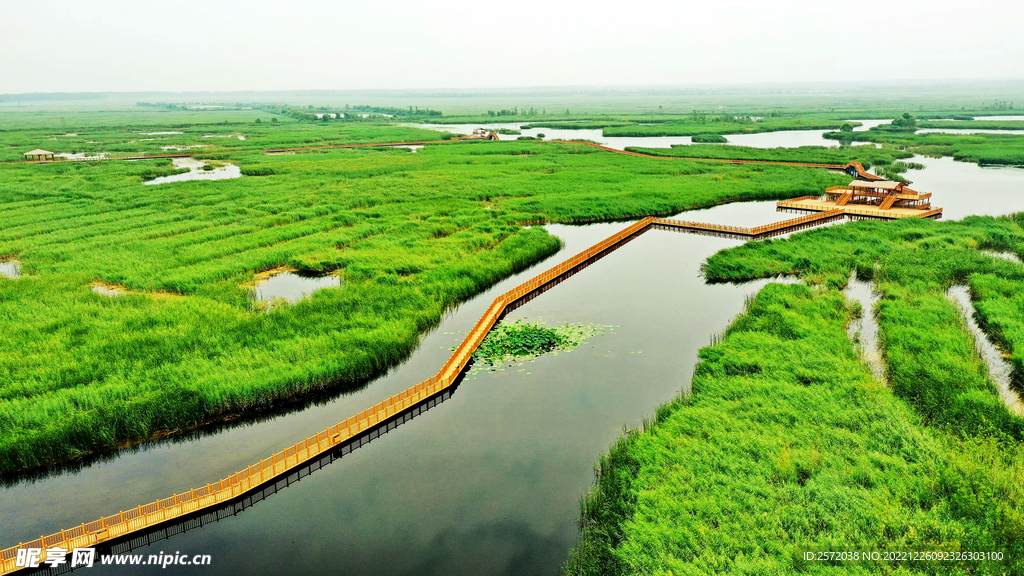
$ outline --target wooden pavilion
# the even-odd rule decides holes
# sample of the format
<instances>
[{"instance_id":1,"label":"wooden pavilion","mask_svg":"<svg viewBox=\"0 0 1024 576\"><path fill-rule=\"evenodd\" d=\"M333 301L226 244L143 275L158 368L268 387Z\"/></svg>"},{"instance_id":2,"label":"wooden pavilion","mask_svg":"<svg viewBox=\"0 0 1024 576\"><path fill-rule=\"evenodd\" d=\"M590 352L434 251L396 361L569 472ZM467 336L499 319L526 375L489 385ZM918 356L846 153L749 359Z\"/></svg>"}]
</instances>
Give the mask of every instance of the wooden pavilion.
<instances>
[{"instance_id":1,"label":"wooden pavilion","mask_svg":"<svg viewBox=\"0 0 1024 576\"><path fill-rule=\"evenodd\" d=\"M827 188L821 197L810 196L779 202L778 208L818 212L835 209L844 209L848 214L885 219L894 219L910 217L936 218L941 217L942 208L931 208L931 193L921 193L910 188L903 182L884 180L855 180L848 185Z\"/></svg>"},{"instance_id":2,"label":"wooden pavilion","mask_svg":"<svg viewBox=\"0 0 1024 576\"><path fill-rule=\"evenodd\" d=\"M55 160L54 153L52 152L40 149L36 149L29 152L24 153L25 159L27 161L32 161Z\"/></svg>"}]
</instances>

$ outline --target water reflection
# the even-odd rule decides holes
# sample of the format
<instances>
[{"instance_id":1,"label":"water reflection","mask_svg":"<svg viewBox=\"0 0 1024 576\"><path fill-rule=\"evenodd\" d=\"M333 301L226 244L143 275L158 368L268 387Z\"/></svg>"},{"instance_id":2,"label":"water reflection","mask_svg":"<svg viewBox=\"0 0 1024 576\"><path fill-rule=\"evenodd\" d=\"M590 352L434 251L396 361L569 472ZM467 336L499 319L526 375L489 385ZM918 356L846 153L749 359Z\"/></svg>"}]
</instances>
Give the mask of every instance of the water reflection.
<instances>
[{"instance_id":1,"label":"water reflection","mask_svg":"<svg viewBox=\"0 0 1024 576\"><path fill-rule=\"evenodd\" d=\"M87 153L59 153L53 156L58 157L68 160L78 161L101 160L106 158L106 153L98 153L91 155Z\"/></svg>"},{"instance_id":2,"label":"water reflection","mask_svg":"<svg viewBox=\"0 0 1024 576\"><path fill-rule=\"evenodd\" d=\"M239 167L231 164L224 165L210 170L204 170L205 162L191 158L176 158L172 160L174 168L189 168L190 172L168 176L160 177L144 182L145 185L155 185L194 180L217 180L238 178L242 175Z\"/></svg>"},{"instance_id":3,"label":"water reflection","mask_svg":"<svg viewBox=\"0 0 1024 576\"><path fill-rule=\"evenodd\" d=\"M321 276L304 276L290 271L273 274L267 280L255 287L255 301L268 301L280 299L293 303L304 298L321 289L341 286L341 279L335 275Z\"/></svg>"},{"instance_id":4,"label":"water reflection","mask_svg":"<svg viewBox=\"0 0 1024 576\"><path fill-rule=\"evenodd\" d=\"M239 514L358 449L381 437L429 410L450 399L461 383L461 378L447 389L423 403L407 410L330 449L297 467L284 476L268 482L241 496L212 507L204 508L200 511L145 530L134 532L125 537L96 546L98 554L123 554L167 540L179 534L199 529L209 524L223 520ZM54 569L44 568L30 572L34 574L54 576L76 571L64 564Z\"/></svg>"},{"instance_id":5,"label":"water reflection","mask_svg":"<svg viewBox=\"0 0 1024 576\"><path fill-rule=\"evenodd\" d=\"M1017 254L1010 252L999 252L995 251L983 250L982 252L992 257L1001 259L1016 263L1021 263L1021 261Z\"/></svg>"},{"instance_id":6,"label":"water reflection","mask_svg":"<svg viewBox=\"0 0 1024 576\"><path fill-rule=\"evenodd\" d=\"M932 206L944 208L943 219L958 220L970 215L986 215L995 216L1024 211L1024 196L1021 192L1024 181L1024 170L1012 167L980 167L974 164L955 161L951 158L933 158L915 156L904 161L923 164L925 169L909 171L905 175L912 183L913 189L933 193Z\"/></svg>"},{"instance_id":7,"label":"water reflection","mask_svg":"<svg viewBox=\"0 0 1024 576\"><path fill-rule=\"evenodd\" d=\"M0 276L4 276L9 278L16 279L21 278L21 262L17 260L9 260L11 261L0 262Z\"/></svg>"},{"instance_id":8,"label":"water reflection","mask_svg":"<svg viewBox=\"0 0 1024 576\"><path fill-rule=\"evenodd\" d=\"M845 298L858 302L861 306L862 312L860 317L850 324L848 328L848 336L856 343L855 347L875 378L878 382L886 383L885 371L878 345L878 325L874 314L874 310L880 295L874 291L870 281L859 280L854 272L844 292Z\"/></svg>"},{"instance_id":9,"label":"water reflection","mask_svg":"<svg viewBox=\"0 0 1024 576\"><path fill-rule=\"evenodd\" d=\"M1024 115L1004 115L1000 116L977 116L973 119L977 121L982 121L986 120L991 121L1024 121Z\"/></svg>"}]
</instances>

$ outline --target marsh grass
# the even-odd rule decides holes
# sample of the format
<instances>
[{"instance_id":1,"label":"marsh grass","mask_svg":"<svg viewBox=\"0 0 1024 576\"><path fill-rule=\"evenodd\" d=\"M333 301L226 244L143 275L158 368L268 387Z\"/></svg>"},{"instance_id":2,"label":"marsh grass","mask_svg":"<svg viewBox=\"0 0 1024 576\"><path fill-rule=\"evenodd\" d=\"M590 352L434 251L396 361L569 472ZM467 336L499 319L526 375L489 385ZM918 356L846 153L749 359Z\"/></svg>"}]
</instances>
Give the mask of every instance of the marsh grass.
<instances>
[{"instance_id":1,"label":"marsh grass","mask_svg":"<svg viewBox=\"0 0 1024 576\"><path fill-rule=\"evenodd\" d=\"M844 165L852 161L860 161L865 168L892 164L894 160L912 157L912 153L892 148L876 148L872 145L850 146L835 148L820 146L761 148L738 146L711 146L695 144L691 145L674 145L669 148L654 148L628 147L626 150L658 156L747 160L760 160Z\"/></svg>"},{"instance_id":2,"label":"marsh grass","mask_svg":"<svg viewBox=\"0 0 1024 576\"><path fill-rule=\"evenodd\" d=\"M864 574L895 573L1012 574L1024 570L1024 489L1021 450L991 437L963 437L929 425L915 409L874 380L847 340L846 328L855 311L835 288L768 284L716 343L701 350L691 393L658 408L653 419L622 437L598 463L594 487L581 502L581 536L566 565L567 574L611 576L623 574ZM1008 560L999 564L805 562L799 552L810 548L886 550L1003 550Z\"/></svg>"}]
</instances>

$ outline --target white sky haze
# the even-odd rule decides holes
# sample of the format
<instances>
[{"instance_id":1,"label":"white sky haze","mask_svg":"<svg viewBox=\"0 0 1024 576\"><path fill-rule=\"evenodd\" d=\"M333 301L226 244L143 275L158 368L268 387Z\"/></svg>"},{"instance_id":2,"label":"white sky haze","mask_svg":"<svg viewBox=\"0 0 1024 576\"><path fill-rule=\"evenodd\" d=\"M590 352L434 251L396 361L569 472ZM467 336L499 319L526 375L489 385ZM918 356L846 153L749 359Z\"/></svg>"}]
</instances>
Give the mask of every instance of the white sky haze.
<instances>
[{"instance_id":1,"label":"white sky haze","mask_svg":"<svg viewBox=\"0 0 1024 576\"><path fill-rule=\"evenodd\" d=\"M0 93L116 91L205 91L318 89L481 88L588 85L608 86L866 80L969 79L1018 79L1024 76L1024 2L919 2L778 0L774 2L702 1L567 2L560 0L503 2L386 0L381 2L273 1L182 1L167 3L111 0L19 2L4 0L0 13Z\"/></svg>"}]
</instances>

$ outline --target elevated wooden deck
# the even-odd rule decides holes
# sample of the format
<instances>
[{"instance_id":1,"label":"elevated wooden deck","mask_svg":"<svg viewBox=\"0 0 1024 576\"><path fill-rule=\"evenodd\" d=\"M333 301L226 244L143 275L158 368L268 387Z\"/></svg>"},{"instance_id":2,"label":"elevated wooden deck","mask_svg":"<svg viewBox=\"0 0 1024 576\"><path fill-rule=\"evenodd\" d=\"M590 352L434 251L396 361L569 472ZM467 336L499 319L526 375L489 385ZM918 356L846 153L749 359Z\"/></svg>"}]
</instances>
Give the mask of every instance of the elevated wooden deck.
<instances>
[{"instance_id":1,"label":"elevated wooden deck","mask_svg":"<svg viewBox=\"0 0 1024 576\"><path fill-rule=\"evenodd\" d=\"M758 239L780 235L816 226L845 218L842 210L835 209L775 223L748 228L660 218L653 219L654 228L703 233L707 233L729 237L752 239Z\"/></svg>"},{"instance_id":2,"label":"elevated wooden deck","mask_svg":"<svg viewBox=\"0 0 1024 576\"><path fill-rule=\"evenodd\" d=\"M0 574L7 574L22 569L15 566L18 549L60 547L68 550L119 541L138 531L148 530L241 498L351 440L410 412L450 389L470 363L472 355L495 324L508 312L527 302L651 229L668 229L745 238L762 238L791 232L843 218L845 214L838 209L751 228L719 225L662 218L645 218L497 297L437 374L410 388L219 481L89 522L0 551Z\"/></svg>"},{"instance_id":3,"label":"elevated wooden deck","mask_svg":"<svg viewBox=\"0 0 1024 576\"><path fill-rule=\"evenodd\" d=\"M903 208L882 202L878 205L846 204L841 205L836 202L824 201L817 196L807 196L799 198L777 202L778 208L801 211L822 213L837 210L841 210L843 214L855 219L865 218L887 220L894 220L906 218L920 218L939 219L942 215L943 208L933 208L929 205L919 208Z\"/></svg>"}]
</instances>

